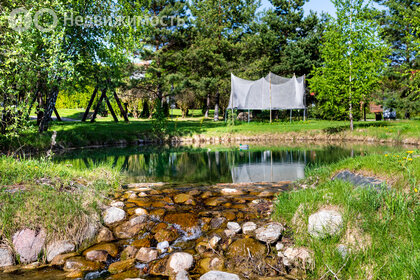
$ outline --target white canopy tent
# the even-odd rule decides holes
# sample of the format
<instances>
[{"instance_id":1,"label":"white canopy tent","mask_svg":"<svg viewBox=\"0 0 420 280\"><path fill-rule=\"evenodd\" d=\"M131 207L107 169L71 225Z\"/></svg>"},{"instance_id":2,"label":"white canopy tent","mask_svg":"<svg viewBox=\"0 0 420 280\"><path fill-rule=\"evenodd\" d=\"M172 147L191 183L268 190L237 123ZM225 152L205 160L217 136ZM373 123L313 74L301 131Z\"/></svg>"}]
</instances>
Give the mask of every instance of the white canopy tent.
<instances>
[{"instance_id":1,"label":"white canopy tent","mask_svg":"<svg viewBox=\"0 0 420 280\"><path fill-rule=\"evenodd\" d=\"M305 76L299 77L285 78L274 74L270 72L267 76L256 81L253 81L242 79L231 74L231 94L228 109L251 110L270 110L270 122L271 120L271 110L282 110L305 109L304 99L305 91Z\"/></svg>"}]
</instances>

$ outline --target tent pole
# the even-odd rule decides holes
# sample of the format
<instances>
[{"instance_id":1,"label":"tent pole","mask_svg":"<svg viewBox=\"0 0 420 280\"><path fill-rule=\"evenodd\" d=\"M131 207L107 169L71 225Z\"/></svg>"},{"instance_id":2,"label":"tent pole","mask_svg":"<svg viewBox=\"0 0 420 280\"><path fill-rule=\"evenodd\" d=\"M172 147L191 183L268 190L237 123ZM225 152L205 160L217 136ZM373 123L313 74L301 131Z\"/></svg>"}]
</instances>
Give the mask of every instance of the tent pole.
<instances>
[{"instance_id":1,"label":"tent pole","mask_svg":"<svg viewBox=\"0 0 420 280\"><path fill-rule=\"evenodd\" d=\"M248 125L250 122L250 110L248 108Z\"/></svg>"},{"instance_id":2,"label":"tent pole","mask_svg":"<svg viewBox=\"0 0 420 280\"><path fill-rule=\"evenodd\" d=\"M270 87L269 85L270 100L270 123L272 123L272 100L271 85L271 71L269 74L269 79Z\"/></svg>"}]
</instances>

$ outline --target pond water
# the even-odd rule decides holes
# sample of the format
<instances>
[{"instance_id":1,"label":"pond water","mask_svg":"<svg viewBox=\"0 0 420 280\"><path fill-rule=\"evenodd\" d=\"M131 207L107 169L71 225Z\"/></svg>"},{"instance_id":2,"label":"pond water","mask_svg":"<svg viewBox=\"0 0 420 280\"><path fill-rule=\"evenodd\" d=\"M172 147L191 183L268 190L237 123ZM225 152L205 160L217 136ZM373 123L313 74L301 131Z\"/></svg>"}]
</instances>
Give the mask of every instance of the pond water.
<instances>
[{"instance_id":1,"label":"pond water","mask_svg":"<svg viewBox=\"0 0 420 280\"><path fill-rule=\"evenodd\" d=\"M372 153L384 153L403 149L399 147L356 145L313 145L305 144L294 146L285 146L280 144L266 146L258 145L251 145L249 150L240 150L238 146L230 147L216 146L194 147L184 146L180 147L150 146L122 148L108 148L73 152L55 156L55 161L73 165L75 167L83 169L92 167L99 164L107 164L125 173L128 183L139 182L164 182L178 184L205 184L228 183L268 182L291 181L304 178L308 167L318 166L332 163L345 158Z\"/></svg>"}]
</instances>

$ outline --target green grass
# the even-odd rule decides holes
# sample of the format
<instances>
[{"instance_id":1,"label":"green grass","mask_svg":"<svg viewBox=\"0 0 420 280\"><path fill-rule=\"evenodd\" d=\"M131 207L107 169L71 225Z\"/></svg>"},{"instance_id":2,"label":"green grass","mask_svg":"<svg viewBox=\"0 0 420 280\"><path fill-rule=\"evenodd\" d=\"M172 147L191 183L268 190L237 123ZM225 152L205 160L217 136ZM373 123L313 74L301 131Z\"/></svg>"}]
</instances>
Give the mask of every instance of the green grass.
<instances>
[{"instance_id":1,"label":"green grass","mask_svg":"<svg viewBox=\"0 0 420 280\"><path fill-rule=\"evenodd\" d=\"M39 160L17 159L1 156L0 164L0 236L9 240L16 231L22 228L46 228L51 239L59 235L60 239L73 239L82 238L82 231L86 228L86 224L93 219L94 221L99 219L100 206L107 196L115 191L119 186L121 175L109 166L99 166L85 170L78 170L67 165L55 164L48 160Z\"/></svg>"},{"instance_id":2,"label":"green grass","mask_svg":"<svg viewBox=\"0 0 420 280\"><path fill-rule=\"evenodd\" d=\"M266 136L296 138L302 136L317 139L325 139L333 136L339 139L352 140L356 138L363 139L367 137L380 140L401 142L406 139L410 139L415 142L420 142L420 120L381 122L356 122L354 132L349 131L349 123L345 121L310 120L306 121L276 121L271 124L267 121L250 123L237 121L235 125L229 125L223 121L215 122L211 119L206 119L202 117L177 118L167 119L166 136L191 137L198 135L205 137L232 137L243 136L264 138ZM96 145L113 145L117 142L124 141L128 143L135 143L139 139L159 137L153 133L154 120L145 119L136 119L130 118L129 124L122 121L117 123L113 122L111 117L97 119L96 123L66 122L53 122L48 132L40 135L37 131L34 121L31 128L22 132L20 136L11 139L0 136L0 150L14 151L20 148L26 149L47 150L50 145L52 131L57 131L57 143L63 147L80 147ZM81 118L82 111L78 109L60 109L61 116L77 119ZM176 114L180 114L179 110L174 110ZM197 110L197 115L202 110Z\"/></svg>"},{"instance_id":3,"label":"green grass","mask_svg":"<svg viewBox=\"0 0 420 280\"><path fill-rule=\"evenodd\" d=\"M328 268L335 272L340 271L337 275L338 279L420 279L420 205L419 201L420 163L419 150L413 154L401 153L382 155L372 155L347 159L332 165L311 170L311 177L300 183L310 185L317 181L316 188L309 188L293 192L280 194L276 203L275 212L275 217L290 226L291 230L289 233L295 241L297 246L304 246L314 251L315 269L308 272L308 279L319 279L327 272L326 279L334 279L332 274L328 272ZM344 218L344 228L339 236L319 240L311 238L307 232L307 225L308 217L322 207L334 207L340 209ZM336 172L344 169L375 175L393 183L392 190L379 192L354 187L342 181L330 181L331 176ZM336 249L338 244L348 243L349 239L345 237L350 233L357 238L359 245L350 245L351 250L347 258L343 259Z\"/></svg>"}]
</instances>

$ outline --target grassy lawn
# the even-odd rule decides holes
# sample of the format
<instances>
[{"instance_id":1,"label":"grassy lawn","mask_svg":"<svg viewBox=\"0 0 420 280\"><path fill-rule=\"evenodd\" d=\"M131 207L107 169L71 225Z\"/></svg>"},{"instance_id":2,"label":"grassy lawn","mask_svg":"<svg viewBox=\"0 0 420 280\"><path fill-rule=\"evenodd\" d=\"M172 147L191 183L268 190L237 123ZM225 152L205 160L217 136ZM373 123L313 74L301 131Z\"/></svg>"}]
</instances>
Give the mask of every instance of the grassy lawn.
<instances>
[{"instance_id":1,"label":"grassy lawn","mask_svg":"<svg viewBox=\"0 0 420 280\"><path fill-rule=\"evenodd\" d=\"M292 230L288 234L292 236L298 246L304 246L314 251L315 270L309 273L309 279L320 279L325 273L326 279L334 279L329 269L337 274L338 279L420 279L420 196L418 192L420 185L420 151L413 151L413 155L407 152L382 155L371 155L364 157L349 158L338 163L312 170L310 177L300 183L309 187L316 182L316 188L309 188L293 192L280 194L276 203L275 217L290 226ZM321 208L338 208L343 215L344 227L338 236L321 239L311 238L307 232L308 217ZM379 192L355 187L342 181L331 181L332 174L345 169L385 179L392 186L392 190ZM350 248L347 256L343 258L337 250L338 244L345 244Z\"/></svg>"},{"instance_id":2,"label":"grassy lawn","mask_svg":"<svg viewBox=\"0 0 420 280\"><path fill-rule=\"evenodd\" d=\"M416 142L420 141L420 120L403 121L363 122L356 122L354 132L349 131L349 123L345 121L310 120L304 121L278 121L271 123L267 122L236 122L234 126L223 121L215 122L210 118L206 119L202 117L193 117L185 118L176 117L167 119L166 136L191 137L198 134L204 137L229 137L244 136L264 138L266 136L308 137L326 139L332 136L336 136L340 139L352 140L356 138L370 137L377 140L396 141L401 141L405 139L412 139ZM153 133L154 121L149 119L136 119L130 118L129 124L122 121L115 123L111 117L97 119L96 123L84 122L52 122L49 132L39 135L35 125L30 129L23 132L19 137L11 139L0 138L1 150L15 150L21 148L29 148L41 150L48 149L51 141L52 131L57 131L57 143L63 147L79 147L97 145L111 145L121 141L135 144L138 139L159 137ZM77 119L81 118L82 111L77 109L61 109L60 113L62 117ZM174 110L176 114L180 114L179 110Z\"/></svg>"},{"instance_id":3,"label":"grassy lawn","mask_svg":"<svg viewBox=\"0 0 420 280\"><path fill-rule=\"evenodd\" d=\"M54 164L48 160L36 160L18 159L2 156L0 160L0 236L4 236L10 240L11 236L19 229L26 228L36 229L42 227L47 229L50 238L58 237L62 239L68 239L76 241L81 241L75 239L83 239L84 231L88 223L99 221L100 204L104 201L107 196L118 188L121 177L120 173L109 166L98 166L91 169L82 170L59 164Z\"/></svg>"}]
</instances>

